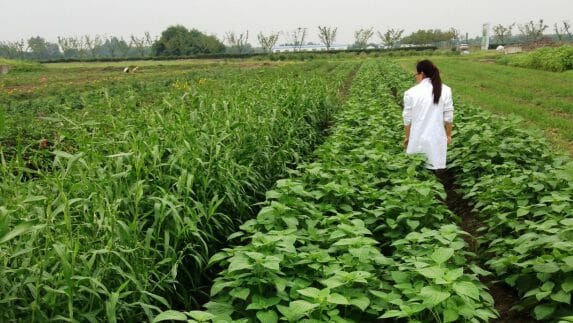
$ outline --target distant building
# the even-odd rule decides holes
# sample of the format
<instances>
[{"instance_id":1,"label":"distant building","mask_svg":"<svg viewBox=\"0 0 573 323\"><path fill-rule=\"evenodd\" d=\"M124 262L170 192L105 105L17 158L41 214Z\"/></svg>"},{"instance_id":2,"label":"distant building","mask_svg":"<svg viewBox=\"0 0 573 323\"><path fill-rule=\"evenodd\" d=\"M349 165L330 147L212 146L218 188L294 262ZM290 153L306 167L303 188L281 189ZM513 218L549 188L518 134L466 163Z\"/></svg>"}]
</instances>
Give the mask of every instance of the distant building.
<instances>
[{"instance_id":1,"label":"distant building","mask_svg":"<svg viewBox=\"0 0 573 323\"><path fill-rule=\"evenodd\" d=\"M298 46L290 45L279 45L272 48L273 53L290 52L295 52L302 51L306 52L319 51L326 51L327 49L324 44L309 44L305 45ZM348 50L348 45L331 45L329 50Z\"/></svg>"}]
</instances>

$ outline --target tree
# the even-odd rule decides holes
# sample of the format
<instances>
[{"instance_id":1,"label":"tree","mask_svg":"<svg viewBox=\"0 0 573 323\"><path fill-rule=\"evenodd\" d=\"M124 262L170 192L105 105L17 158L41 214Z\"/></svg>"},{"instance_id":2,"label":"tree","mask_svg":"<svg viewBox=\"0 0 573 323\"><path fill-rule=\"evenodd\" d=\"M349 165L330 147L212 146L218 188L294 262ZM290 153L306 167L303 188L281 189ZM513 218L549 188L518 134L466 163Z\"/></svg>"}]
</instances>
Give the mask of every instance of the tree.
<instances>
[{"instance_id":1,"label":"tree","mask_svg":"<svg viewBox=\"0 0 573 323\"><path fill-rule=\"evenodd\" d=\"M245 53L247 48L250 47L248 43L249 31L237 35L235 32L231 31L226 33L225 38L226 42L230 45L227 49L229 53L238 53L240 54Z\"/></svg>"},{"instance_id":2,"label":"tree","mask_svg":"<svg viewBox=\"0 0 573 323\"><path fill-rule=\"evenodd\" d=\"M193 28L190 32L192 48L192 54L204 54L221 53L225 51L226 47L216 36L212 35L207 35Z\"/></svg>"},{"instance_id":3,"label":"tree","mask_svg":"<svg viewBox=\"0 0 573 323\"><path fill-rule=\"evenodd\" d=\"M113 36L109 37L106 37L106 40L102 47L104 47L108 49L109 54L112 58L116 57L116 55L118 51L119 44L119 40L117 37Z\"/></svg>"},{"instance_id":4,"label":"tree","mask_svg":"<svg viewBox=\"0 0 573 323\"><path fill-rule=\"evenodd\" d=\"M145 42L147 47L152 47L155 42L157 39L154 40L151 36L149 32L146 31L144 34L145 38Z\"/></svg>"},{"instance_id":5,"label":"tree","mask_svg":"<svg viewBox=\"0 0 573 323\"><path fill-rule=\"evenodd\" d=\"M78 55L78 43L76 38L74 37L62 37L58 36L58 44L60 47L61 51L64 55L64 58L70 58Z\"/></svg>"},{"instance_id":6,"label":"tree","mask_svg":"<svg viewBox=\"0 0 573 323\"><path fill-rule=\"evenodd\" d=\"M141 38L134 35L130 35L131 40L130 43L138 52L142 58L145 54L146 46L146 40L145 36L141 37Z\"/></svg>"},{"instance_id":7,"label":"tree","mask_svg":"<svg viewBox=\"0 0 573 323\"><path fill-rule=\"evenodd\" d=\"M567 21L563 21L563 28L565 32L569 37L570 40L573 40L573 35L571 30L571 26L569 22Z\"/></svg>"},{"instance_id":8,"label":"tree","mask_svg":"<svg viewBox=\"0 0 573 323\"><path fill-rule=\"evenodd\" d=\"M337 27L318 26L319 32L319 39L326 47L329 51L331 46L335 41L337 33Z\"/></svg>"},{"instance_id":9,"label":"tree","mask_svg":"<svg viewBox=\"0 0 573 323\"><path fill-rule=\"evenodd\" d=\"M9 42L0 42L0 56L13 59L16 58L23 58L26 46L26 43L23 39L19 41Z\"/></svg>"},{"instance_id":10,"label":"tree","mask_svg":"<svg viewBox=\"0 0 573 323\"><path fill-rule=\"evenodd\" d=\"M85 35L84 38L84 42L87 49L91 54L92 58L96 58L96 52L98 48L98 47L102 46L103 42L100 36L98 35L94 36L93 39L90 35Z\"/></svg>"},{"instance_id":11,"label":"tree","mask_svg":"<svg viewBox=\"0 0 573 323\"><path fill-rule=\"evenodd\" d=\"M129 42L123 39L125 38L121 37L120 42L119 48L121 56L126 57L128 57L133 45L131 41Z\"/></svg>"},{"instance_id":12,"label":"tree","mask_svg":"<svg viewBox=\"0 0 573 323\"><path fill-rule=\"evenodd\" d=\"M27 42L28 48L32 53L33 58L37 59L41 59L47 56L47 45L45 39L40 37L40 36L30 38Z\"/></svg>"},{"instance_id":13,"label":"tree","mask_svg":"<svg viewBox=\"0 0 573 323\"><path fill-rule=\"evenodd\" d=\"M382 34L382 33L378 31L378 35L383 45L388 48L393 48L400 40L404 31L404 29L395 29L391 28L386 31L386 32Z\"/></svg>"},{"instance_id":14,"label":"tree","mask_svg":"<svg viewBox=\"0 0 573 323\"><path fill-rule=\"evenodd\" d=\"M272 49L276 44L279 38L279 33L271 33L270 35L266 36L261 32L260 32L257 37L259 43L265 52L269 53L272 52Z\"/></svg>"},{"instance_id":15,"label":"tree","mask_svg":"<svg viewBox=\"0 0 573 323\"><path fill-rule=\"evenodd\" d=\"M448 31L449 35L451 36L451 40L456 41L458 41L461 33L460 33L459 29L457 29L453 27L451 27Z\"/></svg>"},{"instance_id":16,"label":"tree","mask_svg":"<svg viewBox=\"0 0 573 323\"><path fill-rule=\"evenodd\" d=\"M498 43L503 44L504 44L511 38L512 34L512 30L516 23L512 23L506 27L500 24L494 26L492 29L494 33L496 39Z\"/></svg>"},{"instance_id":17,"label":"tree","mask_svg":"<svg viewBox=\"0 0 573 323\"><path fill-rule=\"evenodd\" d=\"M190 37L189 32L185 27L181 25L172 26L163 31L159 40L153 44L156 55L173 56L182 56L191 54L191 41Z\"/></svg>"},{"instance_id":18,"label":"tree","mask_svg":"<svg viewBox=\"0 0 573 323\"><path fill-rule=\"evenodd\" d=\"M220 53L225 50L225 46L214 36L208 36L195 29L189 30L181 25L169 26L165 31L163 31L159 39L152 44L153 52L159 56L183 56L202 53Z\"/></svg>"},{"instance_id":19,"label":"tree","mask_svg":"<svg viewBox=\"0 0 573 323\"><path fill-rule=\"evenodd\" d=\"M353 47L359 49L364 49L367 47L369 39L373 36L374 33L373 28L362 28L354 32L354 34L355 42Z\"/></svg>"},{"instance_id":20,"label":"tree","mask_svg":"<svg viewBox=\"0 0 573 323\"><path fill-rule=\"evenodd\" d=\"M541 18L537 24L535 24L532 20L525 24L522 24L518 25L518 28L522 34L526 39L536 40L541 38L542 37L545 30L549 28L544 22Z\"/></svg>"},{"instance_id":21,"label":"tree","mask_svg":"<svg viewBox=\"0 0 573 323\"><path fill-rule=\"evenodd\" d=\"M298 27L298 28L292 31L288 34L287 33L287 37L294 47L300 50L304 42L307 35L307 30L306 28Z\"/></svg>"},{"instance_id":22,"label":"tree","mask_svg":"<svg viewBox=\"0 0 573 323\"><path fill-rule=\"evenodd\" d=\"M450 41L452 39L452 35L450 31L444 32L438 29L433 30L429 29L430 30L419 30L407 36L402 39L402 43L412 44L417 45L429 45L435 43L446 41Z\"/></svg>"},{"instance_id":23,"label":"tree","mask_svg":"<svg viewBox=\"0 0 573 323\"><path fill-rule=\"evenodd\" d=\"M570 24L566 21L563 21L563 27L559 27L559 26L556 22L554 25L554 30L560 42L567 35L570 40L573 40L573 36L570 29L571 28Z\"/></svg>"}]
</instances>

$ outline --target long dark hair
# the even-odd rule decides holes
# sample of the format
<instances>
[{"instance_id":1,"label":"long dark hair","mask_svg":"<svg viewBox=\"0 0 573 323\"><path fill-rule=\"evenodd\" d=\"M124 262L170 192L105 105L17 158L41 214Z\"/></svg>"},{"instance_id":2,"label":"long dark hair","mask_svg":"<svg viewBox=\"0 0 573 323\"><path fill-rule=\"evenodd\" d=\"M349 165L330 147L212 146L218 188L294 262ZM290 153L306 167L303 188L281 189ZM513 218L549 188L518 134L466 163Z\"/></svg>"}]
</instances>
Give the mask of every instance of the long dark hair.
<instances>
[{"instance_id":1,"label":"long dark hair","mask_svg":"<svg viewBox=\"0 0 573 323\"><path fill-rule=\"evenodd\" d=\"M441 96L442 90L442 83L439 71L437 67L429 60L423 60L418 62L416 66L417 72L419 73L423 72L425 76L430 78L433 86L433 98L434 104L438 103Z\"/></svg>"}]
</instances>

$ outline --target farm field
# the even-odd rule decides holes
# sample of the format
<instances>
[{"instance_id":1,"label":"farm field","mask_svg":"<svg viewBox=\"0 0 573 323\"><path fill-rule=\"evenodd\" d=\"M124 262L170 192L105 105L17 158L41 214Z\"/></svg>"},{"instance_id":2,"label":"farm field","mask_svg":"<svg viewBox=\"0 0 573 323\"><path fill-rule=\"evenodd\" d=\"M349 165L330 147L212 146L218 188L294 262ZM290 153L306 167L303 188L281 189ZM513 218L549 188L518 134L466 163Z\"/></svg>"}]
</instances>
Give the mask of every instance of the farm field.
<instances>
[{"instance_id":1,"label":"farm field","mask_svg":"<svg viewBox=\"0 0 573 323\"><path fill-rule=\"evenodd\" d=\"M0 237L0 320L45 321L49 319L129 321L149 319L162 308L195 308L204 298L208 259L240 224L253 215L266 190L293 165L310 154L321 141L358 64L357 62L333 63L323 61L256 68L242 64L192 68L172 74L156 74L148 79L127 79L90 88L66 88L61 96L56 88L52 95L20 99L9 97L2 102L2 124L0 135Z\"/></svg>"},{"instance_id":2,"label":"farm field","mask_svg":"<svg viewBox=\"0 0 573 323\"><path fill-rule=\"evenodd\" d=\"M526 121L525 127L531 126L542 130L556 150L567 152L573 157L573 90L573 71L559 72L552 72L500 65L493 62L492 57L478 57L474 58L470 57L434 57L435 63L441 69L445 83L449 84L455 91L454 95L460 95L465 102L477 105L496 114L512 114L518 116ZM416 62L421 58L413 57L396 59L406 71L414 72Z\"/></svg>"},{"instance_id":3,"label":"farm field","mask_svg":"<svg viewBox=\"0 0 573 323\"><path fill-rule=\"evenodd\" d=\"M107 62L79 63L81 62L40 64L28 71L9 74L0 78L0 100L4 101L12 99L19 100L52 95L64 95L68 92L82 91L136 80L149 81L179 76L189 72L222 67L235 67L252 68L264 66L270 67L284 65L293 63L247 60L204 60L149 61ZM122 72L125 67L138 67L137 72L127 74Z\"/></svg>"},{"instance_id":4,"label":"farm field","mask_svg":"<svg viewBox=\"0 0 573 323\"><path fill-rule=\"evenodd\" d=\"M136 74L121 74L121 64L56 65L3 78L0 121L0 321L89 321L338 322L406 321L411 322L527 322L538 320L573 322L573 161L551 150L566 151L571 143L566 125L556 122L558 113L571 120L570 97L563 84L572 74L562 73L556 83L525 83L554 99L551 107L540 101L538 109L551 111L542 125L526 114L520 115L552 137L550 147L540 134L503 115L526 109L513 108L525 90L505 85L502 91L486 82L486 70L496 87L533 71L450 57L432 57L460 99L456 104L454 141L448 157L448 171L438 176L424 168L424 158L402 153L401 94L414 83L411 74L416 58L384 59L313 60L304 62L226 61L196 61L155 65L147 61ZM468 68L482 73L483 94L472 96ZM499 95L499 105L485 99L488 95ZM40 77L54 81L43 86Z\"/></svg>"}]
</instances>

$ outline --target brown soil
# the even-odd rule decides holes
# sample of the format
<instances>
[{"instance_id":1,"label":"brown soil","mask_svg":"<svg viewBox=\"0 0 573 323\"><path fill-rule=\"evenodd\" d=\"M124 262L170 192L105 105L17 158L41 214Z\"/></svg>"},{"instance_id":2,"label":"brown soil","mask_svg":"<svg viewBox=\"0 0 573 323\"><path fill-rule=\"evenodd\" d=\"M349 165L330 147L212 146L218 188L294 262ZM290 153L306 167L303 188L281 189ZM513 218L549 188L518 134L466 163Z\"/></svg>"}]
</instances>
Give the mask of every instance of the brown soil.
<instances>
[{"instance_id":1,"label":"brown soil","mask_svg":"<svg viewBox=\"0 0 573 323\"><path fill-rule=\"evenodd\" d=\"M479 254L479 246L476 238L482 234L476 230L485 226L472 209L469 201L465 200L461 194L457 192L457 188L454 182L454 177L453 171L449 170L438 171L436 174L438 178L443 184L447 194L446 204L450 210L461 218L461 228L472 236L463 237L469 245L471 251L478 254L478 266L485 268L483 261L486 257ZM494 299L495 307L499 314L499 318L491 322L504 323L512 323L517 322L521 323L536 322L527 312L511 311L512 307L519 302L519 298L515 290L503 282L497 281L491 276L481 276L480 281L489 288L489 292Z\"/></svg>"}]
</instances>

